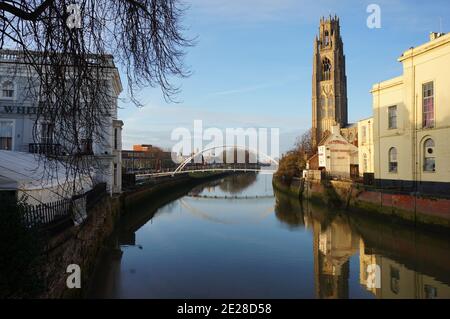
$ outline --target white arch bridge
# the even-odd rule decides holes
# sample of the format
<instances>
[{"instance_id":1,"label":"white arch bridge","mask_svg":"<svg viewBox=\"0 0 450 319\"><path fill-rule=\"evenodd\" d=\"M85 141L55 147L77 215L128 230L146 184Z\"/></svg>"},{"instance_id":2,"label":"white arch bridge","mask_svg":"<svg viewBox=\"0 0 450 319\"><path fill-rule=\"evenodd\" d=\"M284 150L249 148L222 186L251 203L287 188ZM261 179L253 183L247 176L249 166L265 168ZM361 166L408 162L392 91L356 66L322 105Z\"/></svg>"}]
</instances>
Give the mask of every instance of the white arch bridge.
<instances>
[{"instance_id":1,"label":"white arch bridge","mask_svg":"<svg viewBox=\"0 0 450 319\"><path fill-rule=\"evenodd\" d=\"M186 159L173 171L155 172L144 174L137 174L136 178L141 179L166 176L173 176L180 174L202 172L257 172L261 174L272 174L276 172L279 164L274 158L264 153L247 147L234 145L223 145L221 146L217 146L204 149ZM229 163L200 164L192 163L192 161L206 153L218 149L225 150L229 149L246 151L263 157L271 163L270 165L258 163L247 163L243 164Z\"/></svg>"}]
</instances>

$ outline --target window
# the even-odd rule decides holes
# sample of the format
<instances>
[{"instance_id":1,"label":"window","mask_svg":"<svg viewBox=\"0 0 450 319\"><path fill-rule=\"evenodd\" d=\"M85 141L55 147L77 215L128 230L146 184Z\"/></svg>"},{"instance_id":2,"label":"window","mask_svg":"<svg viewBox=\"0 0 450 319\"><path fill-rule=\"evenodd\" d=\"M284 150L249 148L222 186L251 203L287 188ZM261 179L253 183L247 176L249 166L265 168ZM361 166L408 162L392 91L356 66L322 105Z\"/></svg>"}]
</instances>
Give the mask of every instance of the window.
<instances>
[{"instance_id":1,"label":"window","mask_svg":"<svg viewBox=\"0 0 450 319\"><path fill-rule=\"evenodd\" d=\"M114 170L113 175L114 173L113 180L114 186L117 186L117 165L118 164L114 163Z\"/></svg>"},{"instance_id":2,"label":"window","mask_svg":"<svg viewBox=\"0 0 450 319\"><path fill-rule=\"evenodd\" d=\"M14 86L13 82L9 81L6 81L2 83L2 97L5 98L12 99L14 96Z\"/></svg>"},{"instance_id":3,"label":"window","mask_svg":"<svg viewBox=\"0 0 450 319\"><path fill-rule=\"evenodd\" d=\"M334 106L333 96L329 96L327 100L327 108L328 112L327 110L328 117L333 117L334 119L334 114L333 110Z\"/></svg>"},{"instance_id":4,"label":"window","mask_svg":"<svg viewBox=\"0 0 450 319\"><path fill-rule=\"evenodd\" d=\"M0 150L12 150L13 142L13 122L11 121L0 121Z\"/></svg>"},{"instance_id":5,"label":"window","mask_svg":"<svg viewBox=\"0 0 450 319\"><path fill-rule=\"evenodd\" d=\"M43 144L52 144L53 142L54 132L54 128L53 124L47 123L42 123L41 126L41 137L40 142Z\"/></svg>"},{"instance_id":6,"label":"window","mask_svg":"<svg viewBox=\"0 0 450 319\"><path fill-rule=\"evenodd\" d=\"M424 289L425 293L425 298L428 299L436 299L437 297L437 288L429 285L425 285Z\"/></svg>"},{"instance_id":7,"label":"window","mask_svg":"<svg viewBox=\"0 0 450 319\"><path fill-rule=\"evenodd\" d=\"M325 58L322 63L322 81L329 81L331 78L331 64L328 58Z\"/></svg>"},{"instance_id":8,"label":"window","mask_svg":"<svg viewBox=\"0 0 450 319\"><path fill-rule=\"evenodd\" d=\"M361 129L362 133L362 144L366 143L367 141L367 128L366 126L362 126L362 131Z\"/></svg>"},{"instance_id":9,"label":"window","mask_svg":"<svg viewBox=\"0 0 450 319\"><path fill-rule=\"evenodd\" d=\"M321 113L322 117L326 117L327 116L326 113L327 110L326 105L326 98L323 94L320 99L321 111Z\"/></svg>"},{"instance_id":10,"label":"window","mask_svg":"<svg viewBox=\"0 0 450 319\"><path fill-rule=\"evenodd\" d=\"M118 148L118 131L116 127L114 130L114 149L117 150Z\"/></svg>"},{"instance_id":11,"label":"window","mask_svg":"<svg viewBox=\"0 0 450 319\"><path fill-rule=\"evenodd\" d=\"M364 153L363 156L363 168L365 174L368 170L368 158L366 153Z\"/></svg>"},{"instance_id":12,"label":"window","mask_svg":"<svg viewBox=\"0 0 450 319\"><path fill-rule=\"evenodd\" d=\"M348 140L351 144L354 140L354 138L353 133L349 133Z\"/></svg>"},{"instance_id":13,"label":"window","mask_svg":"<svg viewBox=\"0 0 450 319\"><path fill-rule=\"evenodd\" d=\"M90 138L84 138L82 139L81 140L81 154L88 155L93 155L93 140Z\"/></svg>"},{"instance_id":14,"label":"window","mask_svg":"<svg viewBox=\"0 0 450 319\"><path fill-rule=\"evenodd\" d=\"M391 291L395 294L399 294L400 290L400 282L399 284L400 278L400 273L398 269L391 266L390 269L390 287Z\"/></svg>"},{"instance_id":15,"label":"window","mask_svg":"<svg viewBox=\"0 0 450 319\"><path fill-rule=\"evenodd\" d=\"M329 33L330 32L326 31L324 33L324 46L327 47L328 47L330 43L330 38Z\"/></svg>"},{"instance_id":16,"label":"window","mask_svg":"<svg viewBox=\"0 0 450 319\"><path fill-rule=\"evenodd\" d=\"M426 128L433 128L434 126L434 82L430 82L423 85L423 127Z\"/></svg>"},{"instance_id":17,"label":"window","mask_svg":"<svg viewBox=\"0 0 450 319\"><path fill-rule=\"evenodd\" d=\"M398 169L397 154L397 149L394 147L389 150L389 172L392 173L397 173Z\"/></svg>"},{"instance_id":18,"label":"window","mask_svg":"<svg viewBox=\"0 0 450 319\"><path fill-rule=\"evenodd\" d=\"M435 166L435 144L433 140L431 139L427 139L424 143L424 148L423 153L424 151L424 168L423 168L425 172L434 172L436 171Z\"/></svg>"},{"instance_id":19,"label":"window","mask_svg":"<svg viewBox=\"0 0 450 319\"><path fill-rule=\"evenodd\" d=\"M397 127L397 106L392 106L388 108L388 112L389 122L388 120L389 129L396 129Z\"/></svg>"}]
</instances>

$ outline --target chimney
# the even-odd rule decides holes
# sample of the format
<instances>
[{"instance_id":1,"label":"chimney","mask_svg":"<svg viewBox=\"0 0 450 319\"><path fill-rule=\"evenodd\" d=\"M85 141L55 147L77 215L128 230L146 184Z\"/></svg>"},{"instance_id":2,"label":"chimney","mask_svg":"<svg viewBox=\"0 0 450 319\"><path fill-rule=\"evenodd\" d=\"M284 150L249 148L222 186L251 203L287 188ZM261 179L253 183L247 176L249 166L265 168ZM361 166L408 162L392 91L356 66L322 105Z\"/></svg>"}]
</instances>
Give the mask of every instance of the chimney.
<instances>
[{"instance_id":1,"label":"chimney","mask_svg":"<svg viewBox=\"0 0 450 319\"><path fill-rule=\"evenodd\" d=\"M440 37L444 35L445 35L445 33L435 32L430 32L430 41L432 41L439 38Z\"/></svg>"},{"instance_id":2,"label":"chimney","mask_svg":"<svg viewBox=\"0 0 450 319\"><path fill-rule=\"evenodd\" d=\"M331 127L331 133L334 135L340 135L340 127L339 125L335 125Z\"/></svg>"}]
</instances>

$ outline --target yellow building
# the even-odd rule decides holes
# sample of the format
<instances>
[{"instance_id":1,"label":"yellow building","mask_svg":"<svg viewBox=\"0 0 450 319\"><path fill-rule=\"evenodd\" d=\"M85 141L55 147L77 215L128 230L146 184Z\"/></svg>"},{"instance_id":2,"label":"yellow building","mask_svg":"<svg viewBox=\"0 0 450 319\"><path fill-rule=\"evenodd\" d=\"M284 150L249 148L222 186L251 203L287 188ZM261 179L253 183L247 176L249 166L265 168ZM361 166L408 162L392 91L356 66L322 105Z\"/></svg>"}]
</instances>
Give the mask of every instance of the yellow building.
<instances>
[{"instance_id":1,"label":"yellow building","mask_svg":"<svg viewBox=\"0 0 450 319\"><path fill-rule=\"evenodd\" d=\"M358 123L358 148L359 168L359 172L362 177L364 173L374 173L374 155L373 132L373 118L367 118L369 119L360 120Z\"/></svg>"},{"instance_id":2,"label":"yellow building","mask_svg":"<svg viewBox=\"0 0 450 319\"><path fill-rule=\"evenodd\" d=\"M374 85L372 90L374 117L375 177L379 185L383 187L401 187L405 189L435 194L450 194L450 148L448 144L450 139L450 35L431 33L430 41L416 48L412 48L402 54L398 61L403 64L403 75L399 77L383 82Z\"/></svg>"}]
</instances>

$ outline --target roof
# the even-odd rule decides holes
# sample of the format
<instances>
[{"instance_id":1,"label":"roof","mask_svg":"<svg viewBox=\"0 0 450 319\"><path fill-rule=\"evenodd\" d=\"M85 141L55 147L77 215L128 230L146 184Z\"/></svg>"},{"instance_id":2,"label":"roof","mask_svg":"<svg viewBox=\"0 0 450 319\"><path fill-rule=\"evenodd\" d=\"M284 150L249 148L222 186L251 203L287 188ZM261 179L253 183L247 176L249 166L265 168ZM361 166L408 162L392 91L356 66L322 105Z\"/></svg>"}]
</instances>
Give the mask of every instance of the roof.
<instances>
[{"instance_id":1,"label":"roof","mask_svg":"<svg viewBox=\"0 0 450 319\"><path fill-rule=\"evenodd\" d=\"M417 47L413 47L404 52L403 53L398 59L399 62L402 62L409 58L414 57L427 52L436 48L444 45L448 45L450 42L450 33L448 34L442 34L436 38L425 43Z\"/></svg>"},{"instance_id":2,"label":"roof","mask_svg":"<svg viewBox=\"0 0 450 319\"><path fill-rule=\"evenodd\" d=\"M57 173L50 177L48 175L43 164L39 162L39 155L29 153L19 152L0 150L0 190L34 190L52 188L68 181L66 174L66 169L60 164L55 166ZM69 180L72 180L69 176Z\"/></svg>"},{"instance_id":3,"label":"roof","mask_svg":"<svg viewBox=\"0 0 450 319\"><path fill-rule=\"evenodd\" d=\"M318 144L318 146L321 146L328 138L331 134L331 132L327 130L328 131L323 132L325 133L324 135Z\"/></svg>"},{"instance_id":4,"label":"roof","mask_svg":"<svg viewBox=\"0 0 450 319\"><path fill-rule=\"evenodd\" d=\"M346 129L353 128L357 127L357 123L348 123L348 124L341 128L342 129Z\"/></svg>"}]
</instances>

